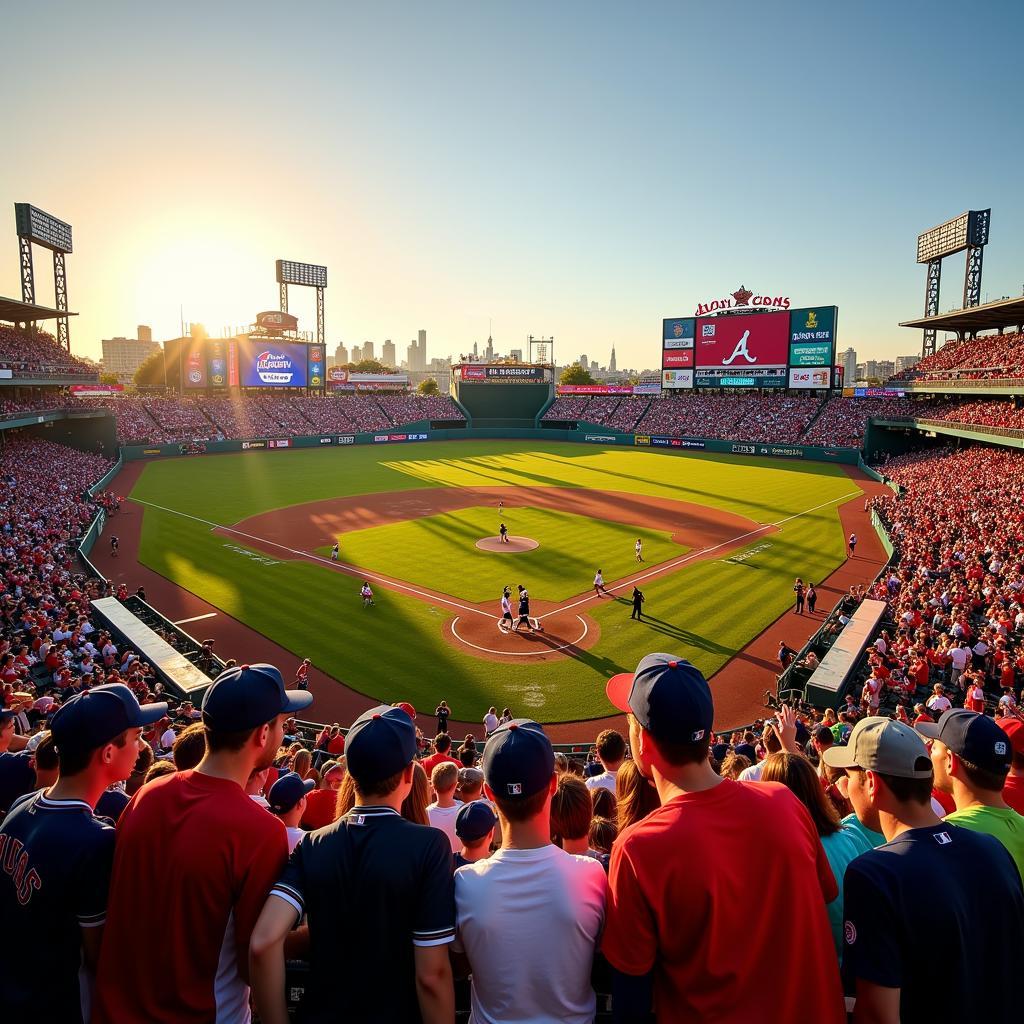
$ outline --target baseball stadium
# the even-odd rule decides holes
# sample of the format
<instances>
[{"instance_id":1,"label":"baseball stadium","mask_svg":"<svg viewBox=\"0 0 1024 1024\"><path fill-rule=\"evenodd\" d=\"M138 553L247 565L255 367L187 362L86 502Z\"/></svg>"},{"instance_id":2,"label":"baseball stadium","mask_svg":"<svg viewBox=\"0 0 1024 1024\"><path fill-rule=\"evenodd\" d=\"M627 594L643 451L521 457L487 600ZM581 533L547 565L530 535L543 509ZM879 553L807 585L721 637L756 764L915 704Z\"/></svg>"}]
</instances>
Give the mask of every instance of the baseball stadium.
<instances>
[{"instance_id":1,"label":"baseball stadium","mask_svg":"<svg viewBox=\"0 0 1024 1024\"><path fill-rule=\"evenodd\" d=\"M1014 1020L1024 945L1024 296L1014 295L1024 244L1018 199L1013 30L992 31L983 74L968 81L930 45L936 24L969 37L985 19L1017 23L1021 12L984 7L955 28L948 12L813 10L806 24L654 4L641 12L422 8L400 2L386 12L332 4L287 11L175 13L48 5L46 26L29 6L8 13L13 41L0 74L12 87L0 192L15 231L0 232L0 930L0 1020L70 1024L697 1024L733 1021L832 1024ZM934 116L906 117L910 83L971 142L967 158L934 160ZM138 324L133 337L104 337L114 319Z\"/></svg>"}]
</instances>

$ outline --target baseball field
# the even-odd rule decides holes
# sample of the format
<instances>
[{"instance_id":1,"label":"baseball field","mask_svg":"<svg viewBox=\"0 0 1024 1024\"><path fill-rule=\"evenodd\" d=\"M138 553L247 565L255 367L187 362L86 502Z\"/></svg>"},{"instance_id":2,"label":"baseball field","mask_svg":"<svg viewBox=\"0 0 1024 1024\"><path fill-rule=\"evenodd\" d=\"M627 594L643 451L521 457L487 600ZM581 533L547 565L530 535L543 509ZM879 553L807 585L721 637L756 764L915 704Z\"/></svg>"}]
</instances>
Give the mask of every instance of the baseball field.
<instances>
[{"instance_id":1,"label":"baseball field","mask_svg":"<svg viewBox=\"0 0 1024 1024\"><path fill-rule=\"evenodd\" d=\"M478 718L490 703L548 723L597 718L612 712L604 696L604 681L654 649L680 653L710 676L788 608L794 576L820 583L845 559L840 506L863 496L858 482L837 466L555 443L466 441L258 453L164 460L144 465L128 495L143 513L136 557L146 567L318 668L345 687L385 701L408 700L425 709L445 697L458 717ZM514 635L498 628L502 587L526 586L539 631ZM645 595L642 621L630 619L633 587ZM602 571L608 595L594 594L596 570ZM366 607L359 593L366 580L375 600ZM495 543L503 521L514 543Z\"/></svg>"}]
</instances>

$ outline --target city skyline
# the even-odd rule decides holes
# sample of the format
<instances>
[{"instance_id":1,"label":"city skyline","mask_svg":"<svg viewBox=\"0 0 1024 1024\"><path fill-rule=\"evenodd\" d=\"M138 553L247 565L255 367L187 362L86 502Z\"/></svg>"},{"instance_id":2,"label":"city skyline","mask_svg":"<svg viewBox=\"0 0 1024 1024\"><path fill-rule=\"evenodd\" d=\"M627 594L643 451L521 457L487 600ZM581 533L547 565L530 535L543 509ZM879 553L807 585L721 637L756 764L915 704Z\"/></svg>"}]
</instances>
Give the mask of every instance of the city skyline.
<instances>
[{"instance_id":1,"label":"city skyline","mask_svg":"<svg viewBox=\"0 0 1024 1024\"><path fill-rule=\"evenodd\" d=\"M202 322L213 335L278 305L272 262L284 258L326 264L327 348L393 339L399 353L426 323L434 355L464 352L493 334L500 350L524 348L528 335L554 336L560 363L571 352L615 353L620 366L657 367L661 318L683 315L743 284L759 293L790 296L793 306L838 304L837 350L854 347L860 359L891 360L920 351L920 333L896 326L924 309L924 268L913 261L917 234L969 208L993 208L991 243L986 249L981 301L1021 294L1024 277L1024 220L1016 176L1024 143L1012 132L1020 99L1013 48L1024 18L1018 4L991 3L981 13L933 4L928 17L874 3L850 12L793 4L763 24L753 3L692 10L654 2L641 14L569 3L554 10L483 10L398 4L401 14L311 3L292 45L302 48L301 69L287 46L288 84L248 58L292 37L291 18L277 7L222 5L204 11L202 30L168 11L56 3L4 13L12 38L46 37L61 60L49 62L29 46L13 49L0 71L8 95L29 87L9 112L10 132L20 140L0 167L0 294L20 297L13 203L30 202L74 225L76 251L67 259L73 352L99 359L101 339L133 335L135 324L150 324L158 341L180 335L180 320ZM999 159L951 158L937 150L931 112L972 139L1000 138ZM985 73L934 59L946 43L991 25ZM960 305L963 256L945 265L940 309ZM294 288L290 305L304 331L314 327L313 296ZM47 253L36 250L39 301L53 301ZM684 39L687 74L677 74Z\"/></svg>"}]
</instances>

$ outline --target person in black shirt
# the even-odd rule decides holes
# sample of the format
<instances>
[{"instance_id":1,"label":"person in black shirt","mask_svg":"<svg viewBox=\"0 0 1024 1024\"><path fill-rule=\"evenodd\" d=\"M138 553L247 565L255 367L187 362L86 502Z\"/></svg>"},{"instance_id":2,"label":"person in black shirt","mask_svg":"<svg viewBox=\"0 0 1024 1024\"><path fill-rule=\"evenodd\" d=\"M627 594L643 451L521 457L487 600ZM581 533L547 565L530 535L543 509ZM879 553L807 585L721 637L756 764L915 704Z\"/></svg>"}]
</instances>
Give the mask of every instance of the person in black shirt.
<instances>
[{"instance_id":1,"label":"person in black shirt","mask_svg":"<svg viewBox=\"0 0 1024 1024\"><path fill-rule=\"evenodd\" d=\"M302 1020L315 1024L345 1020L392 1024L451 1022L454 1016L454 992L448 948L456 933L451 843L442 831L402 819L399 809L412 788L416 747L415 726L405 710L381 705L363 714L353 725L346 740L347 767L355 787L356 804L339 820L304 837L294 850L279 882L273 888L254 929L250 946L250 978L262 1024L284 1024L287 1020L284 983L285 939L304 913L308 918L310 975L302 1005Z\"/></svg>"},{"instance_id":2,"label":"person in black shirt","mask_svg":"<svg viewBox=\"0 0 1024 1024\"><path fill-rule=\"evenodd\" d=\"M0 826L0 934L5 937L5 953L0 959L0 986L3 1020L73 1023L82 1021L82 977L95 969L105 917L115 834L109 823L94 816L94 808L107 786L128 778L138 757L143 726L165 715L167 704L151 704L141 708L128 687L121 683L94 688L68 702L52 716L51 729L58 760L58 776L55 785L20 798Z\"/></svg>"},{"instance_id":3,"label":"person in black shirt","mask_svg":"<svg viewBox=\"0 0 1024 1024\"><path fill-rule=\"evenodd\" d=\"M861 824L884 835L887 843L852 860L844 874L844 935L843 972L849 988L856 991L855 1020L894 1024L904 1021L1006 1021L1018 1019L1020 1007L1016 973L1024 959L1024 892L1017 868L1006 849L995 838L941 821L931 809L932 766L925 743L909 725L876 716L858 722L846 747L833 746L822 752L825 764L848 771L849 796ZM942 959L941 971L936 972L937 942L954 942L957 955Z\"/></svg>"},{"instance_id":4,"label":"person in black shirt","mask_svg":"<svg viewBox=\"0 0 1024 1024\"><path fill-rule=\"evenodd\" d=\"M448 730L448 720L451 712L445 700L442 700L435 710L435 714L437 719L437 734L447 734Z\"/></svg>"}]
</instances>

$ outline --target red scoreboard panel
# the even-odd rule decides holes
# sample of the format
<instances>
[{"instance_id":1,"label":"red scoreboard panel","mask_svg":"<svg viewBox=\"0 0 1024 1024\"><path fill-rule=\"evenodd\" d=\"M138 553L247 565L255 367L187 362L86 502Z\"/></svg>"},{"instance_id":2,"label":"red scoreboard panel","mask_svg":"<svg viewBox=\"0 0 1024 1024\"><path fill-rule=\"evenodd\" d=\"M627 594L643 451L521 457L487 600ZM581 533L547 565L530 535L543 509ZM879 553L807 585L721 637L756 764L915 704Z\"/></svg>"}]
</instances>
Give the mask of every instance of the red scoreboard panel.
<instances>
[{"instance_id":1,"label":"red scoreboard panel","mask_svg":"<svg viewBox=\"0 0 1024 1024\"><path fill-rule=\"evenodd\" d=\"M695 386L785 387L788 383L787 372L789 349L789 312L701 318L697 320L695 332Z\"/></svg>"}]
</instances>

